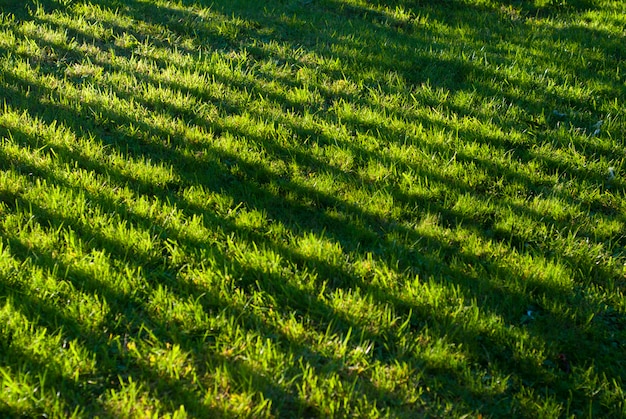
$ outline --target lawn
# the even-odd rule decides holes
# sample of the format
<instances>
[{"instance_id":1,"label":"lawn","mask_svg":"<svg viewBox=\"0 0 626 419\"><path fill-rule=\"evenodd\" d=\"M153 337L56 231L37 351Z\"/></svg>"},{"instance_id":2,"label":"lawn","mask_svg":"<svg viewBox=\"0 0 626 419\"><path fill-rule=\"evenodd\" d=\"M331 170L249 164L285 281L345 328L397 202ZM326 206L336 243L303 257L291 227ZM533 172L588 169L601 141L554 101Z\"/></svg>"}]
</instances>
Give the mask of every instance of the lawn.
<instances>
[{"instance_id":1,"label":"lawn","mask_svg":"<svg viewBox=\"0 0 626 419\"><path fill-rule=\"evenodd\" d=\"M0 0L0 417L454 417L603 418L626 417L626 2L619 0L278 0L270 2L247 0Z\"/></svg>"}]
</instances>

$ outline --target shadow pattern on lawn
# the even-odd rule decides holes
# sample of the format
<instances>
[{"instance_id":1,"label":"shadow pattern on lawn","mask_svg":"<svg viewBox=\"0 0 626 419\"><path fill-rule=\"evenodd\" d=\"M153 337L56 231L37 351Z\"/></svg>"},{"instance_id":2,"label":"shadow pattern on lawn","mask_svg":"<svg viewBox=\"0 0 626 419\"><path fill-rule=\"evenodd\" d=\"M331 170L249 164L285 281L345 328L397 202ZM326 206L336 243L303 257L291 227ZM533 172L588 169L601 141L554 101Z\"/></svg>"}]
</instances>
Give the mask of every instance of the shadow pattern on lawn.
<instances>
[{"instance_id":1,"label":"shadow pattern on lawn","mask_svg":"<svg viewBox=\"0 0 626 419\"><path fill-rule=\"evenodd\" d=\"M623 349L625 317L607 302L586 301L584 288L591 285L622 290L624 279L615 266L603 266L531 237L496 228L497 213L474 215L458 211L449 196L425 197L409 193L398 184L369 179L303 151L300 141L320 147L338 145L351 153L357 163L386 162L450 191L455 198L466 195L483 200L565 235L575 230L575 220L553 219L498 197L489 183L476 186L400 159L390 162L383 150L366 149L357 142L338 140L325 131L267 115L173 81L167 82L142 73L135 74L138 81L196 97L199 101L214 104L221 114L245 114L288 128L299 142L291 143L216 119L203 118L171 104L140 98L135 99L149 112L183 120L215 138L226 135L245 140L272 161L296 162L303 172L331 174L344 188L382 190L392 196L395 204L423 215L436 214L443 229L467 228L486 241L507 244L518 254L564 262L574 277L572 289L561 289L524 276L496 258L465 252L460 242L418 233L405 219L392 219L366 211L359 205L293 180L288 174L277 174L262 163L244 159L207 141L192 143L173 130L163 129L137 116L94 103L83 104L92 114L61 105L63 94L5 69L0 76L0 89L7 105L45 123L66 126L79 138L92 138L132 161L159 162L173 171L176 181L162 185L137 178L68 147L53 147L58 159L102 176L112 185L130 190L135 196L166 202L189 219L198 215L208 231L219 231L236 241L268 250L297 270L312 272L315 293L284 275L271 273L235 258L224 245L188 236L183 230L139 214L104 192L79 189L53 169L14 159L0 151L0 168L13 171L34 188L38 179L85 200L106 213L115 214L139 230L157 236L162 249L145 253L107 236L83 219L64 215L11 191L0 191L7 211L30 211L41 229L70 231L82 240L86 252L104 253L115 270L115 259L132 266L138 289L120 290L98 275L64 262L58 255L23 241L14 231L2 231L2 242L19 263L31 263L45 271L54 265L59 278L87 295L102 297L110 305L107 331L91 330L59 308L63 300L35 298L27 283L1 278L0 299L7 300L37 327L60 332L67 341L78 340L91 349L98 366L95 375L77 382L32 356L4 344L1 362L16 362L36 375L44 374L70 408L82 408L87 413L117 414L102 404L108 392L132 382L142 385L171 413L181 404L192 416L231 415L202 401L202 386L187 377L174 379L156 371L134 357L126 339L154 339L176 345L189 354L198 377L226 364L233 387L256 392L255 401L272 400L271 412L277 416L326 416L298 392L297 385L284 386L235 355L226 355L215 347L220 331L188 330L157 315L145 302L155 288L164 287L180 301L199 301L205 314L235 317L236 327L272 341L284 354L293 354L322 379L330 372L339 371L346 386L352 386L356 394L377 401L377 408L395 415L443 415L446 411L429 411L430 398L457 402L456 412L498 413L509 403L508 414L524 415L523 406L516 405L516 395L530 387L560 402L570 399L572 412L590 411L602 417L616 407L596 403L586 389L575 387L578 376L591 368L595 374L621 384L624 365L606 364L607 352ZM263 41L274 34L277 41L363 67L376 74L397 73L412 87L429 82L435 90L475 90L485 97L500 96L533 114L558 108L585 109L590 105L547 92L537 95L551 101L545 104L504 92L495 92L488 81L502 76L466 61L438 60L435 54L413 52L416 44L444 50L447 42L432 29L412 30L379 11L332 1L312 2L319 25L325 14L375 28L370 37L391 39L396 44L368 55L349 41L351 33L332 33L329 27L316 27L317 43L300 46L284 35L303 30L296 22L290 31L283 14L299 10L299 2L276 3L274 13L247 15L236 6L213 6L219 15L244 18L246 31L235 37L221 37L197 22L191 2L181 2L189 8L171 8L131 0L116 5L101 2L136 22L163 25L180 37L196 33L220 53L247 49L252 57L264 58ZM508 325L504 336L494 336L487 330L473 330L431 307L417 305L399 291L381 287L340 264L300 253L292 244L275 239L186 199L183 192L194 187L216 192L288 229L294 237L323 236L354 257L368 257L401 275L408 272L441 285L484 315L496 315ZM416 370L416 383L446 383L416 403L376 386L369 376L352 371L343 356L324 353L295 340L244 306L224 305L220 293L181 279L185 267L177 265L169 243L201 260L208 254L236 277L227 292L264 295L280 316L301 316L308 327L323 335L328 329L354 347L373 342L372 359L385 365L407 360ZM459 346L478 370L491 370L512 378L509 390L489 398L466 389L453 367L431 366L427 357L420 358L418 335L427 330L431 337ZM278 93L265 93L262 79L238 81L214 74L213 79L234 90L262 94L279 107L302 115L312 111L319 120L341 124L348 132L378 134L381 143L400 143L406 135L391 126L374 126L357 118L341 121L334 109L337 100L327 91L322 108L311 110ZM606 176L534 153L531 146L460 129L437 118L420 115L419 123L427 129L455 132L459 139L513 152L520 164L536 162L547 172L567 172L570 179L603 183ZM491 160L462 154L451 141L447 149L423 147L425 152L453 156L459 163L474 164L491 178L522 185L529 198L550 193L578 207L591 207L599 215L625 221L605 200L584 203L556 190L550 182L542 183ZM367 328L329 304L329 293L355 290L372 299L374 305L391 307L413 342L398 339L398 334ZM578 371L568 376L555 366L537 364L520 356L515 329L522 327L543 344L555 363L559 353L566 353ZM545 307L558 304L587 305L575 314L543 311L541 325L519 326L525 307ZM42 38L33 41L65 58L65 66L88 59L109 71L121 71L111 62L98 63L98 57L67 50ZM46 145L23 129L0 127L1 135L26 148L37 149ZM451 16L433 4L397 2L435 19ZM342 100L375 109L381 107L364 95L346 93ZM69 37L96 46L101 41L61 26ZM112 33L133 35L141 44L145 37L140 30L111 26ZM60 78L57 62L41 62L39 72ZM284 381L298 382L303 372L295 362L285 373ZM567 37L571 31L589 31L590 38L603 35L586 28L555 29L554 37ZM119 57L133 57L133 50L107 43L107 50ZM115 85L101 86L123 100L133 98L133 92L119 91ZM588 154L612 160L614 150L589 148ZM480 118L473 110L450 106L450 114ZM504 122L501 129L520 130L533 121ZM538 126L535 141L546 141L550 127ZM526 43L521 25L511 43ZM624 99L624 86L606 80ZM476 50L485 41L477 31L474 41ZM459 4L459 20L472 16ZM614 248L623 250L624 237L616 237ZM173 63L152 59L163 70ZM278 81L293 88L302 87L292 80ZM400 117L401 110L386 109L387 114ZM445 78L437 78L442 67L448 70ZM606 53L620 54L618 45ZM339 70L328 77L343 78ZM598 320L586 322L589 312ZM2 56L19 53L4 49ZM198 54L180 47L183 54ZM613 188L624 188L617 180Z\"/></svg>"}]
</instances>

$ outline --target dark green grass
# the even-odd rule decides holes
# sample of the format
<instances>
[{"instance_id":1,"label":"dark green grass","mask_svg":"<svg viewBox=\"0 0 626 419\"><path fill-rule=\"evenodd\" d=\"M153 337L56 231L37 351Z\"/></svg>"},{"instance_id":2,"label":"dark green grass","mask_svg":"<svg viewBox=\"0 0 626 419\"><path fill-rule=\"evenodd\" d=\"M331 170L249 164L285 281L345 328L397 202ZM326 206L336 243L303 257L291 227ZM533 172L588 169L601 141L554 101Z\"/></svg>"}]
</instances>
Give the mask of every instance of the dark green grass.
<instances>
[{"instance_id":1,"label":"dark green grass","mask_svg":"<svg viewBox=\"0 0 626 419\"><path fill-rule=\"evenodd\" d=\"M0 0L0 170L0 411L4 416L93 417L234 417L624 417L626 244L624 184L626 6L620 1L427 1L285 0L263 5L250 1L48 1L20 3Z\"/></svg>"}]
</instances>

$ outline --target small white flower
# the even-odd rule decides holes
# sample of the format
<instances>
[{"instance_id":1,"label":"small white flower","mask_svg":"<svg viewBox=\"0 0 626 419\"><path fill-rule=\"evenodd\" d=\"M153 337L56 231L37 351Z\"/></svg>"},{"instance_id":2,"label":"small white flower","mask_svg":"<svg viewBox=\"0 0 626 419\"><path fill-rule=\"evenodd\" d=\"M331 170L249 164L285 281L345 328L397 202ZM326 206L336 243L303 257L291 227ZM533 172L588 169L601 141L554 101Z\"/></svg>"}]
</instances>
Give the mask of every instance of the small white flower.
<instances>
[{"instance_id":1,"label":"small white flower","mask_svg":"<svg viewBox=\"0 0 626 419\"><path fill-rule=\"evenodd\" d=\"M609 167L608 172L608 176L609 180L613 180L615 177L615 169L613 167Z\"/></svg>"}]
</instances>

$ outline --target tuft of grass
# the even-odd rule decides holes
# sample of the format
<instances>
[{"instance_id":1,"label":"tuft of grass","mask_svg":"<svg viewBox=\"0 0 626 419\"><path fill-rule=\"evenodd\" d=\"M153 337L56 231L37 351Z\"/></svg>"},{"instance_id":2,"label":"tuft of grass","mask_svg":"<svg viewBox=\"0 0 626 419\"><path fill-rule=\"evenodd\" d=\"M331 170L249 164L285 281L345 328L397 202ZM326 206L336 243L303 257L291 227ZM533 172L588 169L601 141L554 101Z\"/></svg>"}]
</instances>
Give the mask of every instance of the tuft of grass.
<instances>
[{"instance_id":1,"label":"tuft of grass","mask_svg":"<svg viewBox=\"0 0 626 419\"><path fill-rule=\"evenodd\" d=\"M17 3L0 0L0 414L9 417L209 417L624 417L625 282L626 278L624 151L626 79L623 72L625 5L617 0L528 1L468 0L442 1L284 0L261 6L252 1L154 0L42 0Z\"/></svg>"}]
</instances>

